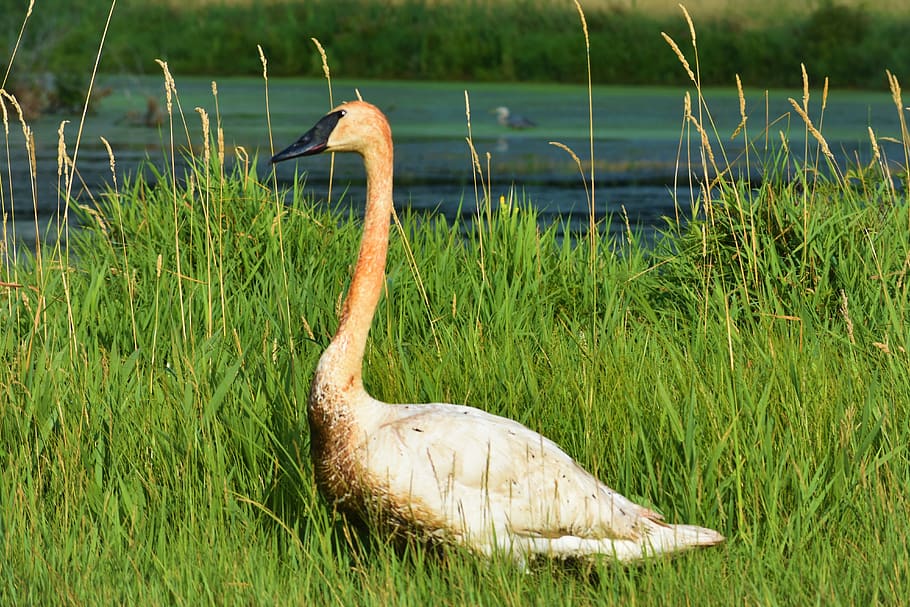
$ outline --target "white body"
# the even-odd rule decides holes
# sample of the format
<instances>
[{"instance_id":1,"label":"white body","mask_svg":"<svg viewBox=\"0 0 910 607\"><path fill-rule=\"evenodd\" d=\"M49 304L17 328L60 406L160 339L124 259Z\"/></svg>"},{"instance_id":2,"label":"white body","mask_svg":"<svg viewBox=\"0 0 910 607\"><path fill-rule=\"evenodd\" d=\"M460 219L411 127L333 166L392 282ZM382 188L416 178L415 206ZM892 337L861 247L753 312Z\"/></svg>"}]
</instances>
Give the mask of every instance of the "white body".
<instances>
[{"instance_id":1,"label":"white body","mask_svg":"<svg viewBox=\"0 0 910 607\"><path fill-rule=\"evenodd\" d=\"M364 392L354 399L359 412L351 440L352 456L371 488L371 498L358 506L358 510L374 510L387 526L429 539L454 542L486 555L502 550L521 562L532 554L573 557L601 554L621 560L632 560L680 549L688 545L713 544L724 539L714 531L700 527L664 524L659 515L628 500L584 470L552 441L512 420L471 407L437 403L391 405L377 401Z\"/></svg>"}]
</instances>

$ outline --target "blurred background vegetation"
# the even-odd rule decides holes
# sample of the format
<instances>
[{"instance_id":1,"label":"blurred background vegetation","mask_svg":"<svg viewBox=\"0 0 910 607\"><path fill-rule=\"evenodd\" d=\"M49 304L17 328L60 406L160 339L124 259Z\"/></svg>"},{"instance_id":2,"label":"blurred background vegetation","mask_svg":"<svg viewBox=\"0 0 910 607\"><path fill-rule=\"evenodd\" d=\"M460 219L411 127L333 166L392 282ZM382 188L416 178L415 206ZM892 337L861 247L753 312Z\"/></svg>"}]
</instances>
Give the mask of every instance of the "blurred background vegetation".
<instances>
[{"instance_id":1,"label":"blurred background vegetation","mask_svg":"<svg viewBox=\"0 0 910 607\"><path fill-rule=\"evenodd\" d=\"M390 3L373 0L122 0L117 3L105 47L102 71L110 73L158 73L155 58L167 60L173 73L218 76L260 74L262 69L255 45L264 47L271 76L321 76L321 61L310 39L317 38L325 47L334 75L352 78L492 81L582 82L585 78L584 40L577 12L572 0L396 0ZM910 74L910 8L897 0L869 3L852 0L795 3L778 0L735 2L728 0L695 0L685 3L697 25L702 85L731 85L737 72L746 86L769 88L800 85L800 63L804 61L815 83L828 76L833 87L883 88L886 68L899 75ZM46 0L39 2L29 20L6 86L21 99L35 97L33 106L53 109L80 104L110 6L109 0ZM668 32L691 56L689 31L675 0L582 0L590 35L594 84L661 85L685 83L685 74L659 32ZM20 9L0 13L0 35L10 57L29 4L23 0Z\"/></svg>"}]
</instances>

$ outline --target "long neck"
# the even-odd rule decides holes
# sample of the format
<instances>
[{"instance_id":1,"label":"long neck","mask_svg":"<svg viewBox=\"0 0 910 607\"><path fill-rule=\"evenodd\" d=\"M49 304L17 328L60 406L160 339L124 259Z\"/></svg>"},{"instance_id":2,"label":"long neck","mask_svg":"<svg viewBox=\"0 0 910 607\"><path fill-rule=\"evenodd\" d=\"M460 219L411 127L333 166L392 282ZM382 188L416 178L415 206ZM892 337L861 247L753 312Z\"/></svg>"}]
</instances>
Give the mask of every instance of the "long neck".
<instances>
[{"instance_id":1,"label":"long neck","mask_svg":"<svg viewBox=\"0 0 910 607\"><path fill-rule=\"evenodd\" d=\"M361 372L368 334L384 282L385 263L387 255L390 217L393 209L392 188L393 161L391 140L383 140L381 145L371 146L363 155L367 178L367 197L363 234L358 257L347 296L344 302L338 329L320 363L321 379L344 389L362 389Z\"/></svg>"}]
</instances>

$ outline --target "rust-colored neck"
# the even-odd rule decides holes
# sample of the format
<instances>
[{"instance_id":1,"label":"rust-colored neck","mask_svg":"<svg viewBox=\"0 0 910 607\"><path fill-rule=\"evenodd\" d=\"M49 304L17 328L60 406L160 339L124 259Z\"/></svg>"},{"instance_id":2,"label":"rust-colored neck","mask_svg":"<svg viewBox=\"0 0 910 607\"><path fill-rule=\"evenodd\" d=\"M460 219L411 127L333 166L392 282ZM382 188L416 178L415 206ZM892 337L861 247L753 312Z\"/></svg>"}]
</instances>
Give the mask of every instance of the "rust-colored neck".
<instances>
[{"instance_id":1,"label":"rust-colored neck","mask_svg":"<svg viewBox=\"0 0 910 607\"><path fill-rule=\"evenodd\" d=\"M344 302L337 332L320 360L316 381L325 386L346 391L350 389L362 390L361 372L368 334L383 286L388 244L390 218L393 207L393 154L391 134L386 123L372 129L360 153L363 157L367 179L367 195L363 234L358 257L347 296Z\"/></svg>"}]
</instances>

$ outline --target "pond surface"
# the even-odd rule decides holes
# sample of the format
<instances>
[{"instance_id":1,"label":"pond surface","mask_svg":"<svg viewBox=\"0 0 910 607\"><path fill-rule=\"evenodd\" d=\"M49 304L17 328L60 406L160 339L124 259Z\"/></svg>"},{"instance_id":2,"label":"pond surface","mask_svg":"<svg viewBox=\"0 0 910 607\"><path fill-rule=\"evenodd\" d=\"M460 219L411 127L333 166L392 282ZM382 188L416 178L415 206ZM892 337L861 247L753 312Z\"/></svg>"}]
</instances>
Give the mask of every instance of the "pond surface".
<instances>
[{"instance_id":1,"label":"pond surface","mask_svg":"<svg viewBox=\"0 0 910 607\"><path fill-rule=\"evenodd\" d=\"M512 195L539 208L542 222L569 217L581 227L587 223L588 203L586 188L574 158L550 141L566 144L582 159L588 181L590 157L588 96L586 87L562 85L333 81L335 102L356 98L356 90L387 113L396 143L396 207L470 217L476 213L475 176L467 140L466 93L470 104L471 137L494 200ZM87 204L112 182L111 162L101 137L111 143L119 185L146 162L166 168L176 156L178 165L189 140L197 154L203 142L200 116L194 108L203 108L213 124L220 117L229 159L240 146L257 162L257 172L265 181L271 169L266 160L271 154L269 123L275 151L291 143L331 107L325 80L269 80L267 105L263 79L237 78L218 80L216 99L209 79L176 76L173 154L162 77L104 77L97 86L108 94L85 122L77 152L75 146L80 116L46 116L31 124L36 146L34 185L20 125L11 122L6 148L0 150L2 201L7 237L33 247L36 232L47 242L55 237L63 181L58 178L58 131L62 120L68 156L76 159L77 174L71 193ZM689 164L695 177L702 175L698 133L683 127L684 88L596 87L593 92L594 120L595 211L598 218L627 213L632 226L647 231L663 224L662 217L684 217L690 213ZM809 111L842 164L848 159L868 161L870 150L867 127L871 127L888 153L886 138L900 138L899 118L889 92L831 91L822 117L820 92L813 93ZM798 159L806 146L806 130L786 98L802 99L802 91L755 91L746 91L749 137L758 152L780 145L782 132ZM761 176L753 151L748 168L743 159L743 137L730 138L740 121L738 95L734 88L705 93L713 122L712 145L720 163L721 145L735 170ZM337 155L332 200L360 208L364 197L363 170L356 156ZM325 200L328 189L329 157L310 157L276 167L280 184L290 185L296 174L306 178L306 190ZM497 124L494 108L504 105L536 122L535 128L515 131ZM155 105L165 120L160 127L145 125L148 104ZM892 148L894 160L903 160L896 147Z\"/></svg>"}]
</instances>

